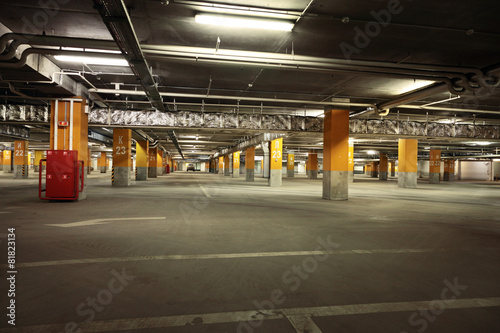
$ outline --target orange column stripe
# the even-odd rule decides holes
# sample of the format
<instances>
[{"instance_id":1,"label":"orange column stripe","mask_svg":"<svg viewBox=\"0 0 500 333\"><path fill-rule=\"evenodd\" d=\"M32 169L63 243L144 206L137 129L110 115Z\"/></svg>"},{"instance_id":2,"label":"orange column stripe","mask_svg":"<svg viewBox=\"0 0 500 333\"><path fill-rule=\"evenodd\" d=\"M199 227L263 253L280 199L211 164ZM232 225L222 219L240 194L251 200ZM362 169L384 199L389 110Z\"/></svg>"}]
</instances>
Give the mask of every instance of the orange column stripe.
<instances>
[{"instance_id":1,"label":"orange column stripe","mask_svg":"<svg viewBox=\"0 0 500 333\"><path fill-rule=\"evenodd\" d=\"M341 110L325 109L324 128L324 140L323 169L326 171L348 171L349 136L349 110Z\"/></svg>"}]
</instances>

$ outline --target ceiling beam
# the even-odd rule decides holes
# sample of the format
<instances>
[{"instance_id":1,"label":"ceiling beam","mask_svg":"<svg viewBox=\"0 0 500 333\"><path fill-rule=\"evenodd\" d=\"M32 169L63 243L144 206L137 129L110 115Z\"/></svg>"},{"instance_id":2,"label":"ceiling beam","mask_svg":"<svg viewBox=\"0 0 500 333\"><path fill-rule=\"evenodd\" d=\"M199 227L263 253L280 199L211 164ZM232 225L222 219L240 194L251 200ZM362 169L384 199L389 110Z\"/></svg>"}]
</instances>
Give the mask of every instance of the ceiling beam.
<instances>
[{"instance_id":1,"label":"ceiling beam","mask_svg":"<svg viewBox=\"0 0 500 333\"><path fill-rule=\"evenodd\" d=\"M94 7L100 14L103 21L117 45L129 63L132 70L143 88L146 95L153 107L162 112L166 111L163 101L151 71L138 40L125 3L121 0L94 0ZM179 145L174 131L169 129L168 133L169 137L176 147L182 157L184 155Z\"/></svg>"}]
</instances>

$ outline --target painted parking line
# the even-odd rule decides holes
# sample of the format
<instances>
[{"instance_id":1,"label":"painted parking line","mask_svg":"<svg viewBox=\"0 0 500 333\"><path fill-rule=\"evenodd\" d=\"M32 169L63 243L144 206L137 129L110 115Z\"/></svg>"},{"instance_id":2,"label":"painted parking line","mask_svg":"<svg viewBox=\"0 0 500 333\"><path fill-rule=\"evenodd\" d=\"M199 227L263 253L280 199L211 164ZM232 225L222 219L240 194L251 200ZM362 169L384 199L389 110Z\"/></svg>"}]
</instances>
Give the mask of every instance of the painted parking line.
<instances>
[{"instance_id":1,"label":"painted parking line","mask_svg":"<svg viewBox=\"0 0 500 333\"><path fill-rule=\"evenodd\" d=\"M124 221L147 220L163 220L167 218L165 217L141 217L127 218L124 217L120 218L114 218L94 219L77 222L68 223L62 224L45 224L46 226L61 227L73 227L88 226L95 225L104 224L117 221Z\"/></svg>"},{"instance_id":2,"label":"painted parking line","mask_svg":"<svg viewBox=\"0 0 500 333\"><path fill-rule=\"evenodd\" d=\"M356 255L379 254L399 254L420 253L441 252L452 251L457 249L429 249L385 249L363 250L336 250L324 251L320 250L310 251L267 252L253 253L239 253L217 254L204 254L182 255L165 255L149 256L127 257L97 258L60 260L22 263L17 263L16 267L32 267L51 266L100 263L123 262L150 261L169 260L196 260L219 259L257 258L268 257L312 256L325 255ZM7 265L0 265L2 267Z\"/></svg>"},{"instance_id":3,"label":"painted parking line","mask_svg":"<svg viewBox=\"0 0 500 333\"><path fill-rule=\"evenodd\" d=\"M206 197L211 198L211 196L205 188L201 185L199 185L201 189L205 195Z\"/></svg>"},{"instance_id":4,"label":"painted parking line","mask_svg":"<svg viewBox=\"0 0 500 333\"><path fill-rule=\"evenodd\" d=\"M155 329L190 326L194 323L200 323L200 325L213 324L239 323L243 325L247 322L264 320L291 319L296 326L295 328L298 333L302 325L308 325L308 320L299 317L327 317L351 315L418 311L427 307L432 300L427 301L380 303L358 304L278 309L272 311L262 310L241 311L201 314L135 318L98 321L87 323L80 323L79 328L85 332L113 332L144 329ZM445 303L446 309L462 309L496 307L500 306L500 297L492 297L490 298L477 298L450 300ZM54 332L64 328L64 324L51 324L21 327L16 327L15 332L25 333L30 332ZM302 331L317 333L321 332L313 322L312 331ZM12 332L11 328L2 328L0 333Z\"/></svg>"}]
</instances>

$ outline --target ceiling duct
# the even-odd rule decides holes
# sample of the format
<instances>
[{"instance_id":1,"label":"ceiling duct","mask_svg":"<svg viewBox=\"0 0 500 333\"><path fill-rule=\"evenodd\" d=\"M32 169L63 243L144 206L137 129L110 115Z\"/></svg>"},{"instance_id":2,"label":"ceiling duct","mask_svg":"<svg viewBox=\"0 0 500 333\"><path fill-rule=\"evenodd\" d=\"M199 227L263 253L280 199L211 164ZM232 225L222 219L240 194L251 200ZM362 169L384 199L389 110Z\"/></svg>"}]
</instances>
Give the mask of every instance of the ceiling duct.
<instances>
[{"instance_id":1,"label":"ceiling duct","mask_svg":"<svg viewBox=\"0 0 500 333\"><path fill-rule=\"evenodd\" d=\"M95 7L99 12L105 24L122 53L127 59L132 70L143 88L148 99L157 110L164 112L166 111L162 98L159 93L158 88L148 64L145 58L138 40L126 7L123 1L119 0L94 0ZM182 157L183 156L174 131L172 130L167 133Z\"/></svg>"}]
</instances>

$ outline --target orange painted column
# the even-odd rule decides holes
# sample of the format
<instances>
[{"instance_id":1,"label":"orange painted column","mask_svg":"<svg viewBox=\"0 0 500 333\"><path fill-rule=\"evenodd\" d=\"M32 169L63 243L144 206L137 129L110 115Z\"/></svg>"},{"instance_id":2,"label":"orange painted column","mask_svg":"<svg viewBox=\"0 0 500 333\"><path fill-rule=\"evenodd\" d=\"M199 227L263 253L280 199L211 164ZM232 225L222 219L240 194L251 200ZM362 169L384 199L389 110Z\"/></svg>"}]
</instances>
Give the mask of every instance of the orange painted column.
<instances>
[{"instance_id":1,"label":"orange painted column","mask_svg":"<svg viewBox=\"0 0 500 333\"><path fill-rule=\"evenodd\" d=\"M283 138L278 138L270 142L270 169L269 186L274 187L278 187L282 185L282 165L283 143Z\"/></svg>"},{"instance_id":2,"label":"orange painted column","mask_svg":"<svg viewBox=\"0 0 500 333\"><path fill-rule=\"evenodd\" d=\"M114 177L112 183L113 186L117 187L121 187L130 186L130 178L131 156L131 145L132 133L131 129L116 129L116 127L113 131L113 161Z\"/></svg>"},{"instance_id":3,"label":"orange painted column","mask_svg":"<svg viewBox=\"0 0 500 333\"><path fill-rule=\"evenodd\" d=\"M157 152L158 148L156 147L154 148L149 148L149 155L148 174L148 178L156 178L157 176Z\"/></svg>"},{"instance_id":4,"label":"orange painted column","mask_svg":"<svg viewBox=\"0 0 500 333\"><path fill-rule=\"evenodd\" d=\"M226 176L230 176L230 158L229 154L224 156L224 175Z\"/></svg>"},{"instance_id":5,"label":"orange painted column","mask_svg":"<svg viewBox=\"0 0 500 333\"><path fill-rule=\"evenodd\" d=\"M295 173L295 154L290 152L287 155L287 177L293 178Z\"/></svg>"},{"instance_id":6,"label":"orange painted column","mask_svg":"<svg viewBox=\"0 0 500 333\"><path fill-rule=\"evenodd\" d=\"M98 168L100 168L100 172L102 173L106 173L107 169L107 159L106 154L105 152L101 152L101 155L99 159L98 160Z\"/></svg>"},{"instance_id":7,"label":"orange painted column","mask_svg":"<svg viewBox=\"0 0 500 333\"><path fill-rule=\"evenodd\" d=\"M157 172L157 176L162 176L164 173L165 168L164 167L164 159L163 152L159 147L157 150L157 160L156 158L157 164L156 163Z\"/></svg>"},{"instance_id":8,"label":"orange painted column","mask_svg":"<svg viewBox=\"0 0 500 333\"><path fill-rule=\"evenodd\" d=\"M34 167L34 171L37 172L44 171L39 169L40 160L44 158L45 151L38 150L36 151L35 152ZM43 166L45 166L44 164Z\"/></svg>"},{"instance_id":9,"label":"orange painted column","mask_svg":"<svg viewBox=\"0 0 500 333\"><path fill-rule=\"evenodd\" d=\"M3 170L4 168L4 163L3 158L4 160L4 155L3 151L1 152L0 153L0 170Z\"/></svg>"},{"instance_id":10,"label":"orange painted column","mask_svg":"<svg viewBox=\"0 0 500 333\"><path fill-rule=\"evenodd\" d=\"M348 182L354 182L354 144L350 142L349 141L348 160Z\"/></svg>"},{"instance_id":11,"label":"orange painted column","mask_svg":"<svg viewBox=\"0 0 500 333\"><path fill-rule=\"evenodd\" d=\"M309 164L308 167L308 177L311 179L317 179L318 177L318 161L317 152L316 152L312 150L310 152L309 150L308 159Z\"/></svg>"},{"instance_id":12,"label":"orange painted column","mask_svg":"<svg viewBox=\"0 0 500 333\"><path fill-rule=\"evenodd\" d=\"M28 178L29 170L28 149L28 145L29 145L27 141L14 141L14 179L24 179Z\"/></svg>"},{"instance_id":13,"label":"orange painted column","mask_svg":"<svg viewBox=\"0 0 500 333\"><path fill-rule=\"evenodd\" d=\"M225 174L224 173L224 157L222 156L221 155L218 159L218 173L221 175Z\"/></svg>"},{"instance_id":14,"label":"orange painted column","mask_svg":"<svg viewBox=\"0 0 500 333\"><path fill-rule=\"evenodd\" d=\"M136 171L137 173L136 180L143 181L147 180L148 176L148 171L149 141L146 140L136 141Z\"/></svg>"},{"instance_id":15,"label":"orange painted column","mask_svg":"<svg viewBox=\"0 0 500 333\"><path fill-rule=\"evenodd\" d=\"M239 178L240 168L240 152L238 151L232 154L233 171L232 178Z\"/></svg>"},{"instance_id":16,"label":"orange painted column","mask_svg":"<svg viewBox=\"0 0 500 333\"><path fill-rule=\"evenodd\" d=\"M51 104L50 141L50 150L73 150L78 152L78 160L84 161L84 168L89 168L88 161L88 115L86 112L86 99L80 97L76 97L71 100L54 100ZM78 171L84 176L84 190L80 192L78 200L84 200L87 196L87 169Z\"/></svg>"},{"instance_id":17,"label":"orange painted column","mask_svg":"<svg viewBox=\"0 0 500 333\"><path fill-rule=\"evenodd\" d=\"M255 147L251 147L246 149L245 156L246 181L254 181L255 171Z\"/></svg>"},{"instance_id":18,"label":"orange painted column","mask_svg":"<svg viewBox=\"0 0 500 333\"><path fill-rule=\"evenodd\" d=\"M417 188L417 180L418 146L418 140L414 139L399 139L398 154L398 186L404 188Z\"/></svg>"},{"instance_id":19,"label":"orange painted column","mask_svg":"<svg viewBox=\"0 0 500 333\"><path fill-rule=\"evenodd\" d=\"M324 127L323 160L323 199L332 200L348 200L348 172L349 168L348 164L349 148L349 110L336 110L329 106L325 107Z\"/></svg>"},{"instance_id":20,"label":"orange painted column","mask_svg":"<svg viewBox=\"0 0 500 333\"><path fill-rule=\"evenodd\" d=\"M388 178L388 160L387 153L380 153L379 168L379 180L387 180Z\"/></svg>"},{"instance_id":21,"label":"orange painted column","mask_svg":"<svg viewBox=\"0 0 500 333\"><path fill-rule=\"evenodd\" d=\"M440 181L441 159L441 150L433 149L430 150L429 167L429 183L432 184L438 184Z\"/></svg>"},{"instance_id":22,"label":"orange painted column","mask_svg":"<svg viewBox=\"0 0 500 333\"><path fill-rule=\"evenodd\" d=\"M87 174L89 174L91 173L92 163L92 157L91 150L92 149L88 148L87 155L87 163L86 161L87 169Z\"/></svg>"},{"instance_id":23,"label":"orange painted column","mask_svg":"<svg viewBox=\"0 0 500 333\"><path fill-rule=\"evenodd\" d=\"M454 180L455 172L455 160L453 159L448 159L444 160L444 171L443 180L446 181L452 181Z\"/></svg>"}]
</instances>

